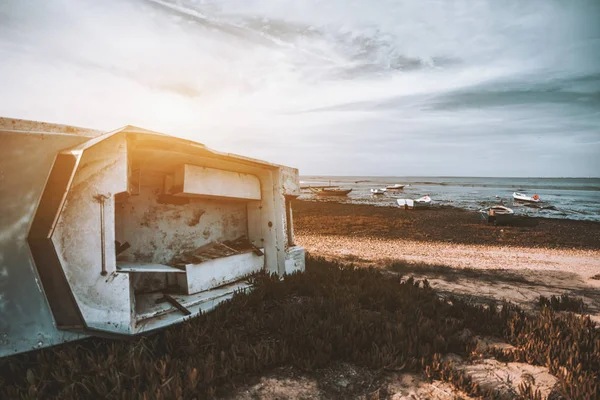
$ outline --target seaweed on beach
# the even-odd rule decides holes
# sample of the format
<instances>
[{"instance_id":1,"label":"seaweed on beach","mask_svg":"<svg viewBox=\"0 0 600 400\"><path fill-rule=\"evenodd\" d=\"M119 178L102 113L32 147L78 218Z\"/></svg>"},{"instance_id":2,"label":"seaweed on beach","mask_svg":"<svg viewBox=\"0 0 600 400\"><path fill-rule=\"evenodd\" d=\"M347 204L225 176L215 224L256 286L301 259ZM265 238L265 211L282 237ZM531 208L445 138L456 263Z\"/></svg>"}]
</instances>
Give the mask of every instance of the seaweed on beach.
<instances>
[{"instance_id":1,"label":"seaweed on beach","mask_svg":"<svg viewBox=\"0 0 600 400\"><path fill-rule=\"evenodd\" d=\"M297 237L308 235L351 236L355 238L372 238L403 239L428 243L443 243L447 242L472 245L498 245L516 247L579 249L597 250L600 239L600 223L593 221L541 218L520 216L513 226L496 227L481 223L479 213L452 207L441 207L425 212L402 212L396 207L376 207L371 205L295 200L293 204L294 210L294 226Z\"/></svg>"},{"instance_id":2,"label":"seaweed on beach","mask_svg":"<svg viewBox=\"0 0 600 400\"><path fill-rule=\"evenodd\" d=\"M590 320L571 314L559 315L546 307L537 315L529 315L511 304L481 306L458 299L441 299L425 281L392 277L377 269L359 268L308 256L306 273L288 276L283 281L276 277L262 276L255 279L253 292L239 294L212 312L154 334L128 342L94 338L0 360L0 398L56 398L67 399L90 398L125 399L209 398L223 395L237 386L275 367L289 365L304 371L314 371L341 360L375 370L424 372L431 378L442 379L473 395L492 398L497 394L485 392L467 376L442 359L443 354L454 353L467 357L476 350L472 336L463 334L467 330L479 335L502 335L518 348L515 352L498 354L504 358L545 365L560 378L559 394L572 398L594 398L594 393L600 393L600 334ZM522 387L521 398L537 398L531 388Z\"/></svg>"}]
</instances>

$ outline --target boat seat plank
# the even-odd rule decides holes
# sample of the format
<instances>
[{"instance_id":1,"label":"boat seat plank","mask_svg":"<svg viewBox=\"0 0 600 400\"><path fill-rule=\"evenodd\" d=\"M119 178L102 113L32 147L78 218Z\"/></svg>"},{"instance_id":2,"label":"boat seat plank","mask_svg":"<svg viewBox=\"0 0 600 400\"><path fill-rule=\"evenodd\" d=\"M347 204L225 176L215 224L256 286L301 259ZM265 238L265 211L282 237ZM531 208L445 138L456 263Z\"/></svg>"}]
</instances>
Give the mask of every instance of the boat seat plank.
<instances>
[{"instance_id":1,"label":"boat seat plank","mask_svg":"<svg viewBox=\"0 0 600 400\"><path fill-rule=\"evenodd\" d=\"M170 294L170 297L180 305L188 309L203 303L212 301L219 298L230 295L238 291L244 291L249 289L251 285L244 281L240 281L191 295L179 294ZM164 293L136 294L136 321L141 321L161 316L179 309L168 301L163 301Z\"/></svg>"},{"instance_id":2,"label":"boat seat plank","mask_svg":"<svg viewBox=\"0 0 600 400\"><path fill-rule=\"evenodd\" d=\"M161 264L149 263L141 263L129 262L117 261L117 271L120 272L151 273L160 273L164 272L169 273L182 273L186 272L180 269L166 265Z\"/></svg>"}]
</instances>

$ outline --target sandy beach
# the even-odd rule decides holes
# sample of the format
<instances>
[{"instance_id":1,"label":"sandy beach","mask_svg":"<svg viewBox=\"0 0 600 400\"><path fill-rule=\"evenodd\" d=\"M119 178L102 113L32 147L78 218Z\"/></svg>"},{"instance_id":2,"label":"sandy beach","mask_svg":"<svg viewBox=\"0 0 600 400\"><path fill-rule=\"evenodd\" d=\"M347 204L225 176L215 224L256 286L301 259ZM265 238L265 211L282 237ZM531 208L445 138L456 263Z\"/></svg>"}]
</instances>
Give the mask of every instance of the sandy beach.
<instances>
[{"instance_id":1,"label":"sandy beach","mask_svg":"<svg viewBox=\"0 0 600 400\"><path fill-rule=\"evenodd\" d=\"M493 226L481 221L476 213L453 208L444 208L421 211L406 211L398 208L343 204L332 202L309 202L302 201L294 203L294 213L297 243L313 254L363 265L373 265L388 269L394 262L407 266L405 273L430 280L432 286L449 295L462 295L477 299L509 300L527 308L534 308L540 296L567 294L582 298L588 306L588 310L594 320L600 320L600 223L581 221L526 218L514 226Z\"/></svg>"}]
</instances>

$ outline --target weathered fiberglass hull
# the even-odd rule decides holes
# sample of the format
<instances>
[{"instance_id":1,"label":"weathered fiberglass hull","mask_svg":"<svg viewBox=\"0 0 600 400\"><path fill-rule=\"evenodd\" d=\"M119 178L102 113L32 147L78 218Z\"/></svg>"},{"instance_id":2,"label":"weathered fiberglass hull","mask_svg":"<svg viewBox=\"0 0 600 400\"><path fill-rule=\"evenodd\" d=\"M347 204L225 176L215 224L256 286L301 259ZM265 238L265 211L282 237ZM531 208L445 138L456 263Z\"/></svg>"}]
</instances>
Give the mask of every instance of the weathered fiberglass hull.
<instances>
[{"instance_id":1,"label":"weathered fiberglass hull","mask_svg":"<svg viewBox=\"0 0 600 400\"><path fill-rule=\"evenodd\" d=\"M236 291L249 289L246 276L264 271L281 275L304 269L304 250L294 245L291 200L300 193L297 170L252 159L214 151L201 144L129 126L107 133L56 125L0 119L0 349L0 357L75 340L87 336L129 337L177 323L213 308Z\"/></svg>"}]
</instances>

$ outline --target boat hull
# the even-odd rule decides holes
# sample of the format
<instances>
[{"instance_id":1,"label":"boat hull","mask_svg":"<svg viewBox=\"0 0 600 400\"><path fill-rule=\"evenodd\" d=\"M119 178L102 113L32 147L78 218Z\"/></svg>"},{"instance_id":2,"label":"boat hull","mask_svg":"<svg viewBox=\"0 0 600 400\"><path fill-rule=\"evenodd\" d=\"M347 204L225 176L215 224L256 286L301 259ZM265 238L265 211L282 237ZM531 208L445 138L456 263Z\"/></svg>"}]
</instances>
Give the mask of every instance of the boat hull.
<instances>
[{"instance_id":1,"label":"boat hull","mask_svg":"<svg viewBox=\"0 0 600 400\"><path fill-rule=\"evenodd\" d=\"M497 225L502 224L508 224L513 220L515 215L513 210L503 206L496 206L489 208L483 209L479 211L482 219L489 223L493 223Z\"/></svg>"},{"instance_id":2,"label":"boat hull","mask_svg":"<svg viewBox=\"0 0 600 400\"><path fill-rule=\"evenodd\" d=\"M388 186L387 185L386 190L391 191L399 191L404 189L405 185L401 185L395 186L396 185L392 186Z\"/></svg>"},{"instance_id":3,"label":"boat hull","mask_svg":"<svg viewBox=\"0 0 600 400\"><path fill-rule=\"evenodd\" d=\"M297 170L212 150L200 144L129 126L105 133L39 123L32 130L14 129L14 123L0 118L0 170L3 174L0 189L0 207L4 212L0 232L0 357L59 344L91 336L126 338L171 325L208 311L238 291L248 289L246 275L259 271L282 275L304 269L304 249L293 245L293 223L290 199L300 195ZM206 245L222 241L232 242L242 237L248 248L229 248L228 252L197 253ZM189 262L179 259L193 252L196 258Z\"/></svg>"},{"instance_id":4,"label":"boat hull","mask_svg":"<svg viewBox=\"0 0 600 400\"><path fill-rule=\"evenodd\" d=\"M353 189L341 190L331 190L319 189L309 188L313 193L320 196L337 197L347 196L352 190Z\"/></svg>"},{"instance_id":5,"label":"boat hull","mask_svg":"<svg viewBox=\"0 0 600 400\"><path fill-rule=\"evenodd\" d=\"M540 203L540 198L530 197L520 193L513 193L513 197L514 201L526 203Z\"/></svg>"},{"instance_id":6,"label":"boat hull","mask_svg":"<svg viewBox=\"0 0 600 400\"><path fill-rule=\"evenodd\" d=\"M399 206L400 207L408 210L415 209L426 209L430 208L430 202L426 202L418 201L411 199L398 199L397 202Z\"/></svg>"}]
</instances>

